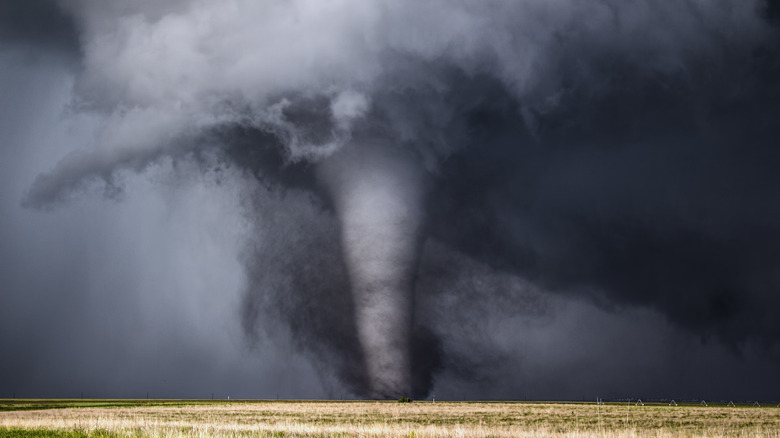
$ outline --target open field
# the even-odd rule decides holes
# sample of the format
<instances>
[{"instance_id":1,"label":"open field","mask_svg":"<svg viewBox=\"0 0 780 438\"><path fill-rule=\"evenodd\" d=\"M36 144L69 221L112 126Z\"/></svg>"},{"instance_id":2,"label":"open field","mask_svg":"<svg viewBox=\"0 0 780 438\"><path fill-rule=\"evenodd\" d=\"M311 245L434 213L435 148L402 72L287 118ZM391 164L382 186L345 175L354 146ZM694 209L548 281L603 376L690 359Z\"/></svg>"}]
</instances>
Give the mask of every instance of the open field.
<instances>
[{"instance_id":1,"label":"open field","mask_svg":"<svg viewBox=\"0 0 780 438\"><path fill-rule=\"evenodd\" d=\"M21 437L244 437L385 437L584 437L780 437L780 409L775 406L755 407L636 405L628 403L610 403L600 406L594 403L417 402L413 403L313 401L288 402L264 401L104 400L30 400L22 401L0 400L0 436Z\"/></svg>"}]
</instances>

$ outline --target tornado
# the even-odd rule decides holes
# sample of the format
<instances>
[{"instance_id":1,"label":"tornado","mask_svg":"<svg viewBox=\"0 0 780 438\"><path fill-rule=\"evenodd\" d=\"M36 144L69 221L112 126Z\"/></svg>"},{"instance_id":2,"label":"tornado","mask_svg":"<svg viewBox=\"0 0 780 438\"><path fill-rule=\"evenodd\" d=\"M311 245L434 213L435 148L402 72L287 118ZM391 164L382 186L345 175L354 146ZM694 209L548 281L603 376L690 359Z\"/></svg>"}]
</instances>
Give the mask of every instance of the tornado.
<instances>
[{"instance_id":1,"label":"tornado","mask_svg":"<svg viewBox=\"0 0 780 438\"><path fill-rule=\"evenodd\" d=\"M317 174L329 194L340 222L341 246L346 264L354 304L356 324L368 383L368 397L378 399L410 395L412 390L411 358L411 339L414 321L414 280L419 254L423 203L426 183L425 172L409 151L386 141L375 139L367 139L353 142L318 165Z\"/></svg>"}]
</instances>

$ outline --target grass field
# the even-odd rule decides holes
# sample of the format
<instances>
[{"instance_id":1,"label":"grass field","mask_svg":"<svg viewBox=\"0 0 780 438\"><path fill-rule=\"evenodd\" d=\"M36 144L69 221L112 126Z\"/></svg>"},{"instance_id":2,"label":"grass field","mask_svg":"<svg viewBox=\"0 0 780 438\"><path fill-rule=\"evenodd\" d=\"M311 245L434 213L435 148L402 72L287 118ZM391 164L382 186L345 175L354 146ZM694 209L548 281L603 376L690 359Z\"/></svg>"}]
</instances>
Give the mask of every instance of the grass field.
<instances>
[{"instance_id":1,"label":"grass field","mask_svg":"<svg viewBox=\"0 0 780 438\"><path fill-rule=\"evenodd\" d=\"M419 402L414 403L313 401L280 402L274 401L121 400L0 400L0 436L21 438L42 437L60 438L109 437L383 437L657 437L780 437L780 409L774 406L754 407L645 405L640 407L629 403L609 403L600 406L594 403Z\"/></svg>"}]
</instances>

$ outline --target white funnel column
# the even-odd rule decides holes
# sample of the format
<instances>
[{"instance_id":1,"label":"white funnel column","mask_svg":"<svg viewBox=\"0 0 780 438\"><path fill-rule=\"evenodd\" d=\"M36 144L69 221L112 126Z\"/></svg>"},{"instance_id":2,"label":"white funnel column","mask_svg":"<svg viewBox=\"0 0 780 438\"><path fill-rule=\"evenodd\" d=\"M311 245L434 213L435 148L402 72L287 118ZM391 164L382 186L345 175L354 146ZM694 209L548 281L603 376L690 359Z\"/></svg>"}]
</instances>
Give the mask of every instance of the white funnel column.
<instances>
[{"instance_id":1,"label":"white funnel column","mask_svg":"<svg viewBox=\"0 0 780 438\"><path fill-rule=\"evenodd\" d=\"M411 373L410 342L413 319L413 287L418 255L424 180L424 172L406 151L393 145L374 141L349 145L320 164L318 173L330 192L341 222L342 245L349 274L356 312L356 325L363 350L372 397L385 398L411 394Z\"/></svg>"}]
</instances>

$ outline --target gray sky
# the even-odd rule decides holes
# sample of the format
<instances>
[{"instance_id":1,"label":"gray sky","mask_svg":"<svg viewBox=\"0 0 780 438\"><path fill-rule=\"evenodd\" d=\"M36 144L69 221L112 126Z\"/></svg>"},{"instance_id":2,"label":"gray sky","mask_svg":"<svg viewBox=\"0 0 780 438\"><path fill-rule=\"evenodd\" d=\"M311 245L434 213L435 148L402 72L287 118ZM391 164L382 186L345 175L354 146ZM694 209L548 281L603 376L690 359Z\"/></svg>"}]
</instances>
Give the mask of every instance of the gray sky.
<instances>
[{"instance_id":1,"label":"gray sky","mask_svg":"<svg viewBox=\"0 0 780 438\"><path fill-rule=\"evenodd\" d=\"M439 398L573 399L602 397L780 399L780 323L775 316L780 300L780 199L778 189L780 90L777 33L761 1L507 2L364 2L360 6L309 2L83 2L34 1L0 6L0 351L0 397L157 397L338 398L364 395L349 294L349 268L341 255L339 213L315 169L361 138L383 136L425 170L424 200L423 231L408 238L416 242L414 371L418 393Z\"/></svg>"}]
</instances>

